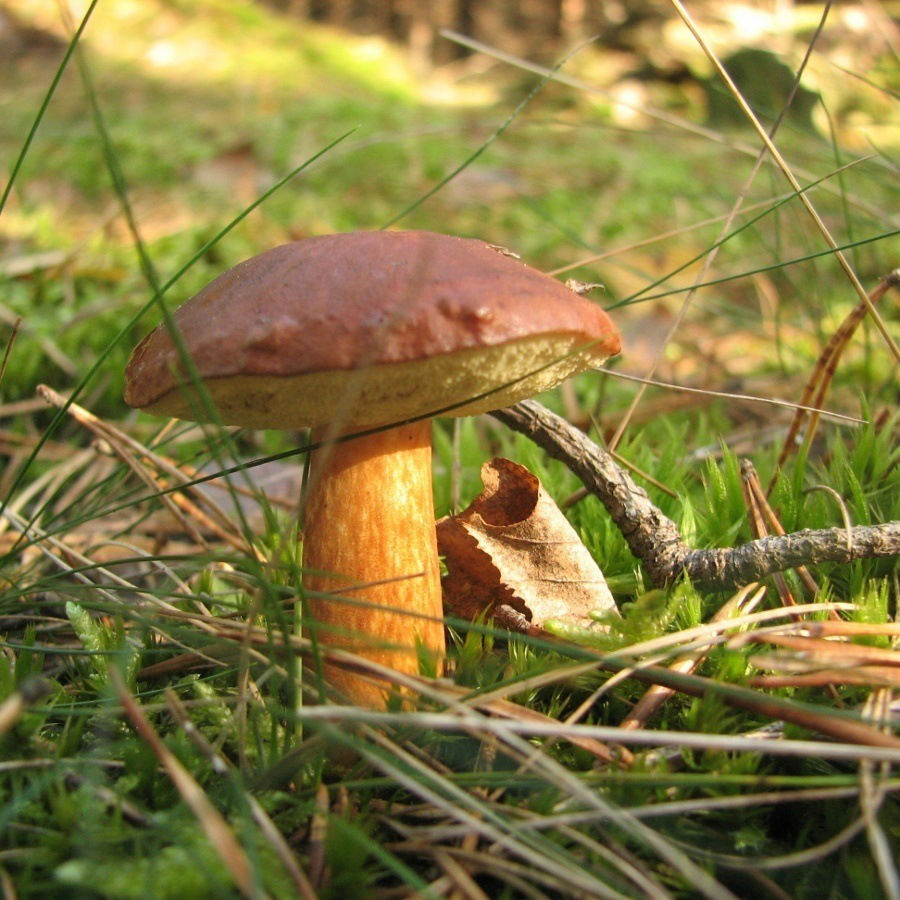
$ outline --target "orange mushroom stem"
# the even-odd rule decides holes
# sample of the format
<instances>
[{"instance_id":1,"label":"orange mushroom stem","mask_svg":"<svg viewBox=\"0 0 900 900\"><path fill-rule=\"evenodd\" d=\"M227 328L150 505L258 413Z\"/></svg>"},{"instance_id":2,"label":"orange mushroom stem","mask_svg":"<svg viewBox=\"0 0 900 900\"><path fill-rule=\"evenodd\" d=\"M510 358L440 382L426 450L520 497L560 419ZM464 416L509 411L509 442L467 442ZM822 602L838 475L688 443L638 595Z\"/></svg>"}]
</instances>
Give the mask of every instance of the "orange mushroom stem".
<instances>
[{"instance_id":1,"label":"orange mushroom stem","mask_svg":"<svg viewBox=\"0 0 900 900\"><path fill-rule=\"evenodd\" d=\"M306 507L303 554L303 585L307 595L307 609L316 624L316 636L323 644L347 649L399 672L415 674L419 671L419 652L430 653L438 668L445 650L440 578L432 496L431 423L427 420L326 446L313 453ZM357 704L376 707L384 704L385 687L338 666L325 666L327 680Z\"/></svg>"}]
</instances>

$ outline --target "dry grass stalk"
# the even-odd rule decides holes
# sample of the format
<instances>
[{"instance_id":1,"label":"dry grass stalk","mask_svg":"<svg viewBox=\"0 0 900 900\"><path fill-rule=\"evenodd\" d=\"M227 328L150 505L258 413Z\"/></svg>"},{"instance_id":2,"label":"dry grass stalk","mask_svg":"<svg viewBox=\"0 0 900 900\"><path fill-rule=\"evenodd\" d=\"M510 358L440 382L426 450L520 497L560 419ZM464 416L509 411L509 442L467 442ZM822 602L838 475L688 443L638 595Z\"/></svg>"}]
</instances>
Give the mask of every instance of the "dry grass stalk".
<instances>
[{"instance_id":1,"label":"dry grass stalk","mask_svg":"<svg viewBox=\"0 0 900 900\"><path fill-rule=\"evenodd\" d=\"M653 684L645 693L619 725L624 729L635 729L644 727L649 719L675 691L671 688ZM765 589L752 584L744 588L725 603L712 618L712 624L729 621L736 612L748 613L753 610L765 594ZM669 666L674 672L693 673L706 658L707 652L701 648L678 656Z\"/></svg>"},{"instance_id":2,"label":"dry grass stalk","mask_svg":"<svg viewBox=\"0 0 900 900\"><path fill-rule=\"evenodd\" d=\"M807 445L811 442L817 427L820 415L811 412L801 407L809 405L820 409L837 370L838 363L853 334L866 315L881 299L889 288L900 286L900 269L893 271L880 282L868 296L868 302L861 301L845 318L822 352L805 387L781 451L766 493L771 493L778 473L797 446L797 437L807 415L811 418L804 438Z\"/></svg>"},{"instance_id":3,"label":"dry grass stalk","mask_svg":"<svg viewBox=\"0 0 900 900\"><path fill-rule=\"evenodd\" d=\"M141 465L127 444L112 426L104 427L106 424L78 404L71 403L67 410L72 417L91 431L153 492L162 491L164 487L162 482ZM181 511L181 506L170 493L160 492L161 501L194 542L205 548L209 545L197 528ZM38 394L49 403L60 408L64 408L67 400L45 385L40 385L37 390Z\"/></svg>"},{"instance_id":4,"label":"dry grass stalk","mask_svg":"<svg viewBox=\"0 0 900 900\"><path fill-rule=\"evenodd\" d=\"M379 712L337 705L320 705L303 708L300 718L318 727L327 722L343 726L362 723L378 727L403 727L451 732L466 730L475 735L493 733L505 741L513 737L556 737L568 740L575 736L644 747L679 747L736 753L749 752L767 755L844 760L870 759L876 762L886 761L896 765L900 761L900 740L844 715L842 720L853 727L853 734L862 740L845 743L828 740L795 740L764 733L760 736L720 735L701 732L646 730L624 732L616 726L588 725L566 725L556 720L544 723L513 720L506 721L472 714L408 711L400 713ZM797 721L805 727L818 731L806 722Z\"/></svg>"},{"instance_id":5,"label":"dry grass stalk","mask_svg":"<svg viewBox=\"0 0 900 900\"><path fill-rule=\"evenodd\" d=\"M803 674L753 676L746 681L749 686L766 689L846 686L851 685L881 687L900 687L900 671L891 666L878 666L858 665L852 668L823 669ZM783 668L783 662L778 658L759 655L751 657L751 663L758 668Z\"/></svg>"},{"instance_id":6,"label":"dry grass stalk","mask_svg":"<svg viewBox=\"0 0 900 900\"><path fill-rule=\"evenodd\" d=\"M867 835L872 853L886 897L895 898L900 897L900 875L897 868L896 853L877 816L889 791L886 786L890 776L890 768L883 764L877 769L872 764L864 762L860 768L861 789L859 799L861 811L866 824ZM886 730L891 719L891 706L893 691L883 687L870 697L866 705L870 718L881 723Z\"/></svg>"},{"instance_id":7,"label":"dry grass stalk","mask_svg":"<svg viewBox=\"0 0 900 900\"><path fill-rule=\"evenodd\" d=\"M614 671L629 669L634 677L651 684L660 684L694 696L718 695L727 704L771 718L790 722L831 737L854 744L900 749L900 738L884 734L861 722L823 710L814 710L780 698L768 697L755 691L729 684L722 684L699 676L673 672L654 666L641 667L604 655L598 655L598 664ZM360 673L435 699L455 709L457 715L462 710L453 703L455 691L433 680L392 671L344 651L320 648L330 664L349 667ZM272 647L266 630L217 620L217 624L205 623L214 631L218 626L220 637L244 638L253 646ZM548 733L560 737L574 735L586 737L588 732L573 731L571 726L552 720L546 722L526 721L527 714L519 714L512 722L518 727L534 727L539 735L544 725L558 730ZM285 636L295 652L309 655L314 652L309 642L295 636ZM348 716L357 715L356 711L347 710ZM462 723L456 720L457 727Z\"/></svg>"},{"instance_id":8,"label":"dry grass stalk","mask_svg":"<svg viewBox=\"0 0 900 900\"><path fill-rule=\"evenodd\" d=\"M94 457L93 451L81 451L70 455L35 478L4 506L4 513L9 512L18 514L42 494L46 497L52 494L54 487L60 484L69 476L88 464ZM0 521L0 533L4 533L11 523L7 515L4 520Z\"/></svg>"},{"instance_id":9,"label":"dry grass stalk","mask_svg":"<svg viewBox=\"0 0 900 900\"><path fill-rule=\"evenodd\" d=\"M900 364L900 350L874 304L862 285L845 254L840 250L839 246L786 161L709 44L680 0L669 0L675 9L758 135L769 154L778 166L803 205L823 239L830 248L861 301L866 307L875 325L892 355Z\"/></svg>"},{"instance_id":10,"label":"dry grass stalk","mask_svg":"<svg viewBox=\"0 0 900 900\"><path fill-rule=\"evenodd\" d=\"M824 622L811 621L804 623L803 630L811 636L821 637L838 636L873 636L900 637L900 622L870 623L839 620Z\"/></svg>"},{"instance_id":11,"label":"dry grass stalk","mask_svg":"<svg viewBox=\"0 0 900 900\"><path fill-rule=\"evenodd\" d=\"M805 623L791 628L785 633L772 629L763 629L732 638L729 645L737 647L748 643L769 644L789 650L791 654L755 654L750 661L758 669L780 670L782 674L757 675L747 681L750 686L764 688L799 687L816 687L846 685L900 686L900 651L827 638L900 635L900 623L877 624L829 621Z\"/></svg>"},{"instance_id":12,"label":"dry grass stalk","mask_svg":"<svg viewBox=\"0 0 900 900\"><path fill-rule=\"evenodd\" d=\"M810 637L768 632L752 632L733 639L729 642L729 646L737 646L749 643L767 643L793 650L800 654L811 663L821 663L851 666L858 664L875 664L887 666L900 666L900 651L841 641L826 640Z\"/></svg>"},{"instance_id":13,"label":"dry grass stalk","mask_svg":"<svg viewBox=\"0 0 900 900\"><path fill-rule=\"evenodd\" d=\"M754 691L732 685L722 685L706 679L598 655L596 665L614 670L629 669L634 677L652 684L657 683L698 697L710 692L720 695L725 703L776 719L788 721L850 743L893 748L900 748L900 739L885 735L863 723L823 711L813 710L779 698L771 698ZM348 667L361 674L432 699L455 711L451 719L455 727L461 727L465 717L457 718L467 706L460 705L466 692L434 680L395 672L344 651L319 648L330 664ZM535 734L543 733L567 739L578 738L580 745L590 749L598 756L609 757L611 750L580 741L591 734L511 703L487 696L473 699L466 705L477 705L479 710L493 716L500 716L516 727L535 728ZM173 613L185 620L200 620L204 629L226 641L237 644L245 641L256 659L266 660L265 652L271 649L271 637L265 629L220 618L205 618L178 610ZM312 657L314 651L309 642L296 636L282 636L283 640L290 643L293 652ZM735 628L744 620L758 620L785 615L785 610L775 610L719 624L721 628ZM620 730L609 731L614 742L625 737ZM346 710L347 716L352 719L356 711ZM796 608L804 612L815 604ZM411 713L410 725L414 722L417 714ZM303 715L319 715L305 710Z\"/></svg>"},{"instance_id":14,"label":"dry grass stalk","mask_svg":"<svg viewBox=\"0 0 900 900\"><path fill-rule=\"evenodd\" d=\"M17 317L13 323L11 333L4 350L2 360L0 360L0 383L2 381L6 371L12 350L21 328L21 317Z\"/></svg>"},{"instance_id":15,"label":"dry grass stalk","mask_svg":"<svg viewBox=\"0 0 900 900\"><path fill-rule=\"evenodd\" d=\"M821 734L846 742L894 748L900 751L900 739L891 735L885 735L865 724L824 710L816 710L779 698L772 697L735 685L727 685L695 675L689 675L649 667L635 672L634 677L650 682L669 686L689 695L704 697L711 694L719 697L727 705L750 711L768 718L792 723Z\"/></svg>"},{"instance_id":16,"label":"dry grass stalk","mask_svg":"<svg viewBox=\"0 0 900 900\"><path fill-rule=\"evenodd\" d=\"M309 880L313 889L318 893L326 885L329 877L326 860L325 849L325 843L328 832L328 818L331 812L328 788L324 783L320 783L317 789L313 812L310 820L308 848L309 868Z\"/></svg>"},{"instance_id":17,"label":"dry grass stalk","mask_svg":"<svg viewBox=\"0 0 900 900\"><path fill-rule=\"evenodd\" d=\"M572 871L558 860L535 852L534 845L520 839L514 826L506 817L489 813L489 808L484 801L443 779L439 779L426 762L419 760L381 731L365 726L361 732L384 752L376 753L363 746L359 747L360 752L373 766L442 813L448 820L461 824L484 840L503 847L504 855L511 854L533 866L534 879L549 876L556 879L561 890L599 891L598 896L609 896L608 890L594 877L584 871ZM446 844L442 849L448 853L460 850ZM415 841L415 850L422 852L422 845ZM496 849L492 855L501 858ZM441 787L440 792L434 789L437 784ZM396 762L404 763L402 769Z\"/></svg>"},{"instance_id":18,"label":"dry grass stalk","mask_svg":"<svg viewBox=\"0 0 900 900\"><path fill-rule=\"evenodd\" d=\"M755 539L767 537L769 533L761 506L756 497L754 486L758 484L758 478L749 460L743 460L741 465L742 483L742 491L745 505L747 509L750 531ZM776 572L771 575L771 579L775 586L783 606L795 606L796 602L786 581L784 574L780 572Z\"/></svg>"},{"instance_id":19,"label":"dry grass stalk","mask_svg":"<svg viewBox=\"0 0 900 900\"><path fill-rule=\"evenodd\" d=\"M557 879L557 889L565 892L587 892L588 896L608 897L620 895L588 871L566 864L558 852L551 855L535 851L534 839L523 834L516 824L451 783L442 784L443 792L439 795L429 787L435 778L427 765L412 757L380 731L365 727L364 732L373 742L389 751L389 756L371 753L361 746L360 752L387 776L396 779L414 794L444 810L450 819L466 825L486 840L493 841L492 854L499 860L501 852L513 854L529 864L533 879L547 873ZM535 762L538 772L575 801L606 813L609 820L624 829L691 880L698 894L709 897L732 896L696 865L678 848L657 833L628 817L626 813L609 804L549 756L541 755ZM532 748L509 728L495 731L506 752L521 760L530 757ZM355 709L351 712L365 720L367 710ZM467 731L472 730L456 718L457 726ZM375 716L403 718L392 714L375 713ZM395 760L405 761L406 768L397 767ZM481 733L475 719L473 734ZM407 769L417 772L420 778L413 778ZM321 708L307 710L316 715ZM447 847L447 853L460 849ZM472 816L473 808L481 816Z\"/></svg>"},{"instance_id":20,"label":"dry grass stalk","mask_svg":"<svg viewBox=\"0 0 900 900\"><path fill-rule=\"evenodd\" d=\"M768 501L752 462L746 459L741 461L742 486L748 506L752 511L751 521L753 525L754 537L760 538L768 535L767 525L775 534L783 537L786 533L780 521ZM801 565L795 568L796 573L809 592L814 596L818 593L819 588L806 567ZM783 598L791 595L782 575L778 573L776 583ZM838 614L832 610L828 614L837 619ZM792 597L786 605L796 605Z\"/></svg>"},{"instance_id":21,"label":"dry grass stalk","mask_svg":"<svg viewBox=\"0 0 900 900\"><path fill-rule=\"evenodd\" d=\"M255 553L255 549L238 530L231 519L205 495L190 484L192 479L170 461L150 450L121 430L99 418L78 404L69 402L64 397L45 385L39 385L37 394L49 404L66 410L73 418L107 444L115 455L145 483L161 500L195 543L206 548L208 543L193 519L215 536L243 552ZM175 485L184 485L194 499L172 489L162 475L169 477ZM146 460L163 474L158 476L147 467Z\"/></svg>"},{"instance_id":22,"label":"dry grass stalk","mask_svg":"<svg viewBox=\"0 0 900 900\"><path fill-rule=\"evenodd\" d=\"M742 629L775 619L792 618L797 615L807 615L837 610L850 612L855 608L853 604L832 602L824 603L820 602L799 605L789 610L784 608L769 609L721 620L716 617L708 623L630 645L617 651L616 655L628 659L636 659L646 654L668 651L673 653L686 652L698 648L703 648L724 640L723 635L728 632ZM824 623L812 622L803 622L803 628L815 627ZM752 585L742 590L738 596L744 596L746 591L753 589ZM800 625L787 625L792 628Z\"/></svg>"},{"instance_id":23,"label":"dry grass stalk","mask_svg":"<svg viewBox=\"0 0 900 900\"><path fill-rule=\"evenodd\" d=\"M490 900L489 896L482 891L464 865L459 861L444 847L433 847L431 852L436 862L444 872L450 891L449 896L450 900ZM472 834L464 836L460 849L464 852L475 852L477 847L477 836ZM429 888L435 889L434 882Z\"/></svg>"}]
</instances>

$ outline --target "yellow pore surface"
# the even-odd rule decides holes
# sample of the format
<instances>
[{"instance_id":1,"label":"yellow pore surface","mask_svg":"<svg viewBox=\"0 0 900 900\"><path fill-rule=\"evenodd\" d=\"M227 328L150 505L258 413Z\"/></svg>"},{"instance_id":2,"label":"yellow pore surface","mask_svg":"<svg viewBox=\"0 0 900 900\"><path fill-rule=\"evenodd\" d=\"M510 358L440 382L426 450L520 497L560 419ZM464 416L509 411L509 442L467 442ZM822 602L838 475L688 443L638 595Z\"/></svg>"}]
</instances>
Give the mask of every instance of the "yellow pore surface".
<instances>
[{"instance_id":1,"label":"yellow pore surface","mask_svg":"<svg viewBox=\"0 0 900 900\"><path fill-rule=\"evenodd\" d=\"M210 379L203 383L223 424L260 428L302 428L336 424L344 430L376 427L425 415L466 416L501 408L554 387L571 375L603 362L606 354L584 346L584 335L543 334L492 347L469 349L417 361L288 376L239 375ZM147 412L197 421L210 421L196 390L190 385L181 385L145 408Z\"/></svg>"}]
</instances>

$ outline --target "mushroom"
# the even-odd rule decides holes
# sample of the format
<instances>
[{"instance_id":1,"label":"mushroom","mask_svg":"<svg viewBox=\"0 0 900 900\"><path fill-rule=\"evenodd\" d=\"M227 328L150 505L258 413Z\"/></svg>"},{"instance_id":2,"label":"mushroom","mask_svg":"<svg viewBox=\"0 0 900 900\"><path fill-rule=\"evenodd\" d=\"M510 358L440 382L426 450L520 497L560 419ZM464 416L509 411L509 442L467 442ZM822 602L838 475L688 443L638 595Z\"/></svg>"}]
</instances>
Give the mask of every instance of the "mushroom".
<instances>
[{"instance_id":1,"label":"mushroom","mask_svg":"<svg viewBox=\"0 0 900 900\"><path fill-rule=\"evenodd\" d=\"M303 546L303 588L320 643L351 650L401 672L417 672L423 650L439 668L445 649L432 491L430 418L436 415L467 416L502 407L547 389L618 352L620 338L606 314L595 304L494 246L480 241L417 231L336 234L306 239L263 252L225 272L172 314L185 346L222 423L257 428L311 428L313 440L323 445L312 453ZM196 420L207 416L168 329L162 324L135 348L126 371L125 402L152 413ZM328 680L358 705L384 706L387 687L345 669L326 665Z\"/></svg>"}]
</instances>

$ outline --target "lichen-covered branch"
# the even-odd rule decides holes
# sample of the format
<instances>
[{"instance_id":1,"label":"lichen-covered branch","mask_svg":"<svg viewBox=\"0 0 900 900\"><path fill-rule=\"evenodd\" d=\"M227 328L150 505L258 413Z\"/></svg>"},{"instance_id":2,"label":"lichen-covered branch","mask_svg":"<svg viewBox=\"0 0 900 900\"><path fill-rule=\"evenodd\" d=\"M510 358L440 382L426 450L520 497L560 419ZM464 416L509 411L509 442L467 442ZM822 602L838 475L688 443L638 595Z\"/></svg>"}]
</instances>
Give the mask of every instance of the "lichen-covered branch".
<instances>
[{"instance_id":1,"label":"lichen-covered branch","mask_svg":"<svg viewBox=\"0 0 900 900\"><path fill-rule=\"evenodd\" d=\"M854 528L849 531L836 528L763 538L737 548L693 550L685 544L675 524L653 505L645 491L634 483L609 454L578 429L534 400L527 400L505 409L495 411L490 414L513 429L527 436L552 457L565 463L601 501L622 533L632 552L644 565L647 575L654 584L663 585L686 573L697 586L709 589L730 589L784 569L827 561L844 563L863 558L895 556L900 554L900 522Z\"/></svg>"},{"instance_id":2,"label":"lichen-covered branch","mask_svg":"<svg viewBox=\"0 0 900 900\"><path fill-rule=\"evenodd\" d=\"M690 551L684 560L683 567L696 585L711 587L730 587L754 581L772 573L799 566L827 562L848 563L856 559L895 556L900 555L900 522L890 522L878 525L853 527L849 532L843 528L801 531L780 536L765 537L735 548Z\"/></svg>"}]
</instances>

